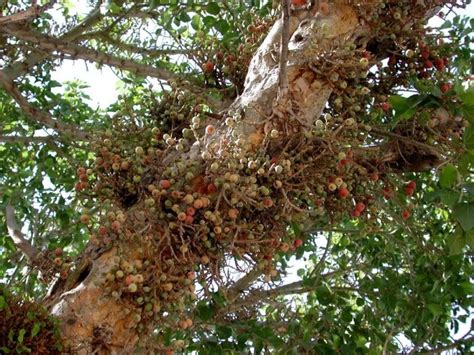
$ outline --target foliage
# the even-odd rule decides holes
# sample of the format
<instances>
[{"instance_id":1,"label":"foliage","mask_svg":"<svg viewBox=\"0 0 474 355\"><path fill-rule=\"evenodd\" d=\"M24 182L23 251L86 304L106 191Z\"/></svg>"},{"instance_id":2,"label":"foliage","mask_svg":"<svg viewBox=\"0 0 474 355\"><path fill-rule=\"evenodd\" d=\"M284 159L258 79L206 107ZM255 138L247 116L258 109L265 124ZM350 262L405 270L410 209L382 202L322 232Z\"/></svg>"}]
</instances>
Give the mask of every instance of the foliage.
<instances>
[{"instance_id":1,"label":"foliage","mask_svg":"<svg viewBox=\"0 0 474 355\"><path fill-rule=\"evenodd\" d=\"M311 64L320 81L331 83L333 90L323 115L308 130L286 116L264 132L256 132L247 146L229 143L222 152L213 145L217 129L234 129L243 114L227 108L242 90L251 58L278 14L269 1L179 2L134 2L108 1L104 15L73 43L174 74L159 87L136 71L118 73L124 82L122 96L106 110L94 110L81 82L58 83L50 79L57 62L51 57L17 80L17 86L33 106L94 135L82 142L35 122L18 107L7 90L1 91L2 136L44 137L30 140L6 141L0 144L0 211L10 202L15 205L17 216L26 222L24 230L39 249L48 249L64 280L74 268L73 258L89 243L101 251L122 247L114 269L105 275L104 289L131 310L140 314L141 327L151 324L158 335L142 347L217 353L254 349L258 352L378 353L401 351L398 339L402 334L416 350L450 346L469 352L471 335L453 344L452 335L472 317L474 228L474 89L472 78L472 39L474 20L453 16L439 28L427 31L423 20L417 21L409 34L403 26L408 14L405 2L389 1L377 17L362 13L382 40L367 43L366 47L327 52ZM18 252L2 225L0 236L0 276L15 293L39 300L46 290ZM0 296L0 310L18 309L7 321L27 321L9 328L18 330L0 346L35 352L29 341L50 322L35 308L36 319L28 318L29 303L17 302L14 296ZM32 23L33 29L63 34L79 23L72 4L59 6L67 24L58 29L47 12ZM253 267L264 274L236 299L229 298L236 275ZM33 52L19 36L9 40L2 54L2 64L12 63ZM11 14L26 5L12 1L7 10ZM296 282L288 281L295 268L299 268ZM54 338L43 337L38 350ZM196 141L203 148L196 154ZM108 65L109 57L97 65Z\"/></svg>"},{"instance_id":2,"label":"foliage","mask_svg":"<svg viewBox=\"0 0 474 355\"><path fill-rule=\"evenodd\" d=\"M0 331L2 335L0 338L0 349L3 354L24 354L28 353L37 354L60 354L63 349L55 320L43 309L38 304L23 300L9 293L2 288L0 291Z\"/></svg>"}]
</instances>

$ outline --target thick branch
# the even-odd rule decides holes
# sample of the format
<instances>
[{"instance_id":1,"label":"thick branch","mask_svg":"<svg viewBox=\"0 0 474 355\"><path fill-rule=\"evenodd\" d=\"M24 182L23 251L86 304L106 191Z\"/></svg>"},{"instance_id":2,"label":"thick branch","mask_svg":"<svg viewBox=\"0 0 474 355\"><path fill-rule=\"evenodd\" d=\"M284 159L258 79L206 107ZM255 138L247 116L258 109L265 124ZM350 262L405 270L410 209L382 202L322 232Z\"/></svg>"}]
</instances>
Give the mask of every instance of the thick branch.
<instances>
[{"instance_id":1,"label":"thick branch","mask_svg":"<svg viewBox=\"0 0 474 355\"><path fill-rule=\"evenodd\" d=\"M78 139L88 139L88 134L82 131L78 127L55 120L50 114L39 109L31 105L14 84L4 73L0 71L0 83L11 97L13 98L25 115L33 121L41 124L58 132L72 137Z\"/></svg>"},{"instance_id":2,"label":"thick branch","mask_svg":"<svg viewBox=\"0 0 474 355\"><path fill-rule=\"evenodd\" d=\"M29 9L25 10L9 15L0 17L0 26L8 24L13 23L24 21L31 19L37 16L52 6L57 1L51 1L45 5L41 6L34 3Z\"/></svg>"},{"instance_id":3,"label":"thick branch","mask_svg":"<svg viewBox=\"0 0 474 355\"><path fill-rule=\"evenodd\" d=\"M27 256L30 261L34 261L37 257L39 255L39 251L30 244L28 240L26 240L18 225L16 221L14 209L9 203L6 208L6 221L7 227L9 234L17 248L19 249Z\"/></svg>"},{"instance_id":4,"label":"thick branch","mask_svg":"<svg viewBox=\"0 0 474 355\"><path fill-rule=\"evenodd\" d=\"M290 0L282 0L282 30L280 46L279 76L279 85L278 96L277 100L281 100L285 101L287 97L288 93L288 75L287 71L288 49L288 45L290 34Z\"/></svg>"},{"instance_id":5,"label":"thick branch","mask_svg":"<svg viewBox=\"0 0 474 355\"><path fill-rule=\"evenodd\" d=\"M148 58L154 58L161 57L167 55L178 55L182 54L189 55L192 51L184 49L155 49L145 48L126 43L114 38L107 32L103 31L93 32L85 34L77 39L78 41L93 40L102 41L109 44L114 46L116 49L145 56Z\"/></svg>"},{"instance_id":6,"label":"thick branch","mask_svg":"<svg viewBox=\"0 0 474 355\"><path fill-rule=\"evenodd\" d=\"M36 44L39 49L53 53L57 52L71 56L72 59L81 59L106 65L120 69L130 71L138 75L147 76L169 81L176 78L175 74L165 69L160 68L156 68L127 59L111 55L92 49L82 46L70 43L63 40L54 38L37 32L25 30L18 27L7 27L4 31L20 39Z\"/></svg>"},{"instance_id":7,"label":"thick branch","mask_svg":"<svg viewBox=\"0 0 474 355\"><path fill-rule=\"evenodd\" d=\"M34 136L30 137L24 136L13 136L4 135L0 136L0 143L21 143L25 144L32 143L49 143L51 142L55 140L50 137L38 137Z\"/></svg>"},{"instance_id":8,"label":"thick branch","mask_svg":"<svg viewBox=\"0 0 474 355\"><path fill-rule=\"evenodd\" d=\"M229 301L233 301L236 297L238 297L241 292L248 288L249 284L250 285L261 276L262 272L260 270L256 269L251 271L238 280L234 283L233 287L229 288L227 292L227 294Z\"/></svg>"}]
</instances>

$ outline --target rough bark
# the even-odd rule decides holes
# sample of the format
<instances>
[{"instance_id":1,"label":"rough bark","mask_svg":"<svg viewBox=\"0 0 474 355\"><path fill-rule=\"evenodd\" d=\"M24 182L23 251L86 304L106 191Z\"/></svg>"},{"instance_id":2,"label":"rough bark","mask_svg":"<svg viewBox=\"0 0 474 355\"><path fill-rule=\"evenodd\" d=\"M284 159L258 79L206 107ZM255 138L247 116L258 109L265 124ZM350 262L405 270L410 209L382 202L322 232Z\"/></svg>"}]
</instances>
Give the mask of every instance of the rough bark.
<instances>
[{"instance_id":1,"label":"rough bark","mask_svg":"<svg viewBox=\"0 0 474 355\"><path fill-rule=\"evenodd\" d=\"M351 39L359 25L355 11L349 6L337 5L326 15L319 14L317 18L305 12L298 17L292 15L290 25L289 60L288 64L289 96L291 103L284 107L275 107L274 103L278 90L278 59L282 25L281 20L277 21L252 60L246 80L245 90L232 106L231 110L242 114L235 130L240 133L232 137L246 135L251 149L260 145L268 128L268 118L273 115L278 115L280 119L290 110L295 120L309 126L321 113L332 90L328 85L318 80L307 64L331 43L338 42L342 44ZM74 284L71 289L58 288L49 298L48 303L52 312L61 322L61 333L75 354L89 354L96 350L100 354L130 353L136 345L140 335L137 325L140 319L139 315L124 308L122 304L105 292L104 286L104 275L112 269L117 262L113 260L117 251L115 248L106 252L98 253L98 257L91 260L91 266L84 280L68 281ZM213 142L218 142L224 137L232 136L230 130L223 125L218 130ZM127 245L123 248L133 253L133 247ZM77 272L71 278L78 278Z\"/></svg>"}]
</instances>

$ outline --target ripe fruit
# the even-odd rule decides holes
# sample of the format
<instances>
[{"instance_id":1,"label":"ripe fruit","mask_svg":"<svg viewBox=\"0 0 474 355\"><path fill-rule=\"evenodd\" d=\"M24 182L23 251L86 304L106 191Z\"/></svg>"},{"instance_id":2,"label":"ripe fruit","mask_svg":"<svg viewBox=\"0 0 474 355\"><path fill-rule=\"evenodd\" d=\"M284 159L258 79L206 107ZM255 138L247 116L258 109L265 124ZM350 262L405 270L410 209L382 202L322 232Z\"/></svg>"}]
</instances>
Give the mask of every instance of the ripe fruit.
<instances>
[{"instance_id":1,"label":"ripe fruit","mask_svg":"<svg viewBox=\"0 0 474 355\"><path fill-rule=\"evenodd\" d=\"M90 219L89 215L85 214L83 214L82 216L81 214L80 221L84 224L88 224Z\"/></svg>"},{"instance_id":2,"label":"ripe fruit","mask_svg":"<svg viewBox=\"0 0 474 355\"><path fill-rule=\"evenodd\" d=\"M392 199L394 195L394 191L389 187L385 187L383 190L384 198L387 200Z\"/></svg>"},{"instance_id":3,"label":"ripe fruit","mask_svg":"<svg viewBox=\"0 0 474 355\"><path fill-rule=\"evenodd\" d=\"M272 206L273 206L273 200L270 198L265 198L263 201L264 206L268 208Z\"/></svg>"},{"instance_id":4,"label":"ripe fruit","mask_svg":"<svg viewBox=\"0 0 474 355\"><path fill-rule=\"evenodd\" d=\"M349 192L347 188L342 187L340 188L339 188L338 192L338 196L343 199L345 199L349 194Z\"/></svg>"},{"instance_id":5,"label":"ripe fruit","mask_svg":"<svg viewBox=\"0 0 474 355\"><path fill-rule=\"evenodd\" d=\"M228 212L228 216L232 219L236 219L238 215L239 211L236 209L230 209Z\"/></svg>"},{"instance_id":6,"label":"ripe fruit","mask_svg":"<svg viewBox=\"0 0 474 355\"><path fill-rule=\"evenodd\" d=\"M280 250L283 252L287 252L288 251L290 247L288 243L282 243L280 246Z\"/></svg>"},{"instance_id":7,"label":"ripe fruit","mask_svg":"<svg viewBox=\"0 0 474 355\"><path fill-rule=\"evenodd\" d=\"M216 192L217 192L217 188L215 184L213 183L209 183L211 184L208 184L207 188L207 192L208 194L212 194Z\"/></svg>"},{"instance_id":8,"label":"ripe fruit","mask_svg":"<svg viewBox=\"0 0 474 355\"><path fill-rule=\"evenodd\" d=\"M166 189L170 188L171 184L172 183L168 180L166 179L159 181L159 184L162 189Z\"/></svg>"},{"instance_id":9,"label":"ripe fruit","mask_svg":"<svg viewBox=\"0 0 474 355\"><path fill-rule=\"evenodd\" d=\"M366 206L365 205L364 203L360 202L358 202L355 207L355 210L361 213L362 212L364 211Z\"/></svg>"},{"instance_id":10,"label":"ripe fruit","mask_svg":"<svg viewBox=\"0 0 474 355\"><path fill-rule=\"evenodd\" d=\"M205 130L207 136L208 135L212 135L214 134L216 130L214 126L212 125L208 125Z\"/></svg>"},{"instance_id":11,"label":"ripe fruit","mask_svg":"<svg viewBox=\"0 0 474 355\"><path fill-rule=\"evenodd\" d=\"M405 209L405 211L404 209L402 213L402 217L405 221L406 220L410 217L410 213L409 211Z\"/></svg>"},{"instance_id":12,"label":"ripe fruit","mask_svg":"<svg viewBox=\"0 0 474 355\"><path fill-rule=\"evenodd\" d=\"M381 102L381 107L383 111L388 112L386 111L390 110L391 106L388 102L383 102L382 104Z\"/></svg>"},{"instance_id":13,"label":"ripe fruit","mask_svg":"<svg viewBox=\"0 0 474 355\"><path fill-rule=\"evenodd\" d=\"M439 58L435 60L434 64L435 68L439 71L441 71L445 69L445 64L443 60L444 59Z\"/></svg>"},{"instance_id":14,"label":"ripe fruit","mask_svg":"<svg viewBox=\"0 0 474 355\"><path fill-rule=\"evenodd\" d=\"M106 235L108 232L106 227L104 226L99 226L98 231L99 234L102 235Z\"/></svg>"},{"instance_id":15,"label":"ripe fruit","mask_svg":"<svg viewBox=\"0 0 474 355\"><path fill-rule=\"evenodd\" d=\"M356 218L360 216L361 212L356 209L351 212L351 216Z\"/></svg>"},{"instance_id":16,"label":"ripe fruit","mask_svg":"<svg viewBox=\"0 0 474 355\"><path fill-rule=\"evenodd\" d=\"M121 227L121 223L120 222L116 220L117 221L112 222L111 225L111 229L116 232L120 231Z\"/></svg>"},{"instance_id":17,"label":"ripe fruit","mask_svg":"<svg viewBox=\"0 0 474 355\"><path fill-rule=\"evenodd\" d=\"M442 85L441 83L440 89L442 93L446 93L447 92L451 89L451 85L448 83L443 83Z\"/></svg>"},{"instance_id":18,"label":"ripe fruit","mask_svg":"<svg viewBox=\"0 0 474 355\"><path fill-rule=\"evenodd\" d=\"M301 6L306 4L306 0L292 0L292 5L297 6Z\"/></svg>"},{"instance_id":19,"label":"ripe fruit","mask_svg":"<svg viewBox=\"0 0 474 355\"><path fill-rule=\"evenodd\" d=\"M212 73L214 69L214 64L212 62L208 61L209 62L205 62L202 66L203 71L208 74Z\"/></svg>"},{"instance_id":20,"label":"ripe fruit","mask_svg":"<svg viewBox=\"0 0 474 355\"><path fill-rule=\"evenodd\" d=\"M86 174L86 169L82 167L79 167L76 172L78 176L80 176L84 174Z\"/></svg>"},{"instance_id":21,"label":"ripe fruit","mask_svg":"<svg viewBox=\"0 0 474 355\"><path fill-rule=\"evenodd\" d=\"M296 239L294 242L294 247L296 248L300 247L303 243L304 242L300 239Z\"/></svg>"},{"instance_id":22,"label":"ripe fruit","mask_svg":"<svg viewBox=\"0 0 474 355\"><path fill-rule=\"evenodd\" d=\"M370 176L370 180L375 182L379 180L379 175L376 173L372 173Z\"/></svg>"}]
</instances>

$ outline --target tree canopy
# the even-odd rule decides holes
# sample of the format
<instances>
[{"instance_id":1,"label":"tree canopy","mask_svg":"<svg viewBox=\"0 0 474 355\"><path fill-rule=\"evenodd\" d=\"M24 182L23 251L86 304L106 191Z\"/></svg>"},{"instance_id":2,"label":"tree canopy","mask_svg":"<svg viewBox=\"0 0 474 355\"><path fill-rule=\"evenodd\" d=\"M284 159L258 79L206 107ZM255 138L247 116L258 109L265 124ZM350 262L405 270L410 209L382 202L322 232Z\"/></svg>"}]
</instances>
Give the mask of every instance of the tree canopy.
<instances>
[{"instance_id":1,"label":"tree canopy","mask_svg":"<svg viewBox=\"0 0 474 355\"><path fill-rule=\"evenodd\" d=\"M474 100L473 19L457 13L472 7L470 1L440 0L296 1L91 0L87 1L0 2L0 191L0 353L113 353L119 349L141 353L163 352L234 353L421 353L455 349L464 354L472 350L474 216ZM105 109L94 107L83 81L53 81L53 73L66 61L84 61L98 68L111 67L122 83L117 101ZM427 22L436 15L438 27Z\"/></svg>"}]
</instances>

